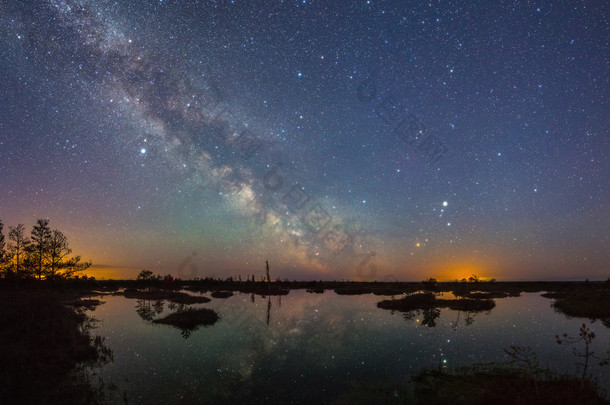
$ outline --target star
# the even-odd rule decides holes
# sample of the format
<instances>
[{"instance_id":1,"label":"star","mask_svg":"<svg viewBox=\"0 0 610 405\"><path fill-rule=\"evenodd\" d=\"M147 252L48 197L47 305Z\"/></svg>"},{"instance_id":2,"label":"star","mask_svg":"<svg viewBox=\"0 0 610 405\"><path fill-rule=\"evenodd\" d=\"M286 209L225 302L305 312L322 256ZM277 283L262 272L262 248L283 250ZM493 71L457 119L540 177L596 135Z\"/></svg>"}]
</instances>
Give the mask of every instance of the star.
<instances>
[{"instance_id":1,"label":"star","mask_svg":"<svg viewBox=\"0 0 610 405\"><path fill-rule=\"evenodd\" d=\"M0 53L16 57L0 61L0 173L0 203L4 225L16 225L21 219L42 211L69 234L91 229L84 241L116 239L117 252L109 259L122 268L154 267L170 274L192 250L207 249L210 266L196 275L229 277L252 270L253 259L264 252L280 276L305 280L319 275L319 268L341 269L323 276L349 279L362 278L354 269L375 268L379 279L391 275L418 278L426 266L404 250L405 243L428 248L430 240L442 240L434 254L439 270L469 256L466 246L478 245L481 256L491 257L502 279L572 277L575 271L573 256L597 258L578 265L578 275L602 278L610 253L598 233L587 231L607 222L608 187L604 184L610 151L599 107L608 104L609 85L597 71L609 33L603 7L594 2L585 9L558 2L551 14L541 5L517 7L504 17L481 1L470 3L467 18L442 2L409 14L398 0L356 2L352 5L306 1L280 2L269 11L251 2L108 2L108 7L81 0L45 1L38 7L26 7L17 2L3 8ZM158 235L166 258L140 235L117 236L102 230L121 227L127 222L144 235ZM99 248L89 241L81 255L103 263ZM512 249L515 232L530 236L530 245ZM544 35L532 17L558 29L556 37ZM552 201L552 216L538 197L542 189ZM133 218L133 208L146 198L141 218ZM551 254L557 244L568 246L557 258ZM376 252L363 266L358 267L365 252ZM397 274L399 263L413 271ZM45 185L46 201L42 201L39 182ZM355 29L352 21L364 21L363 29ZM495 30L479 30L491 21ZM522 32L530 32L530 41L522 41ZM85 202L106 201L93 207Z\"/></svg>"}]
</instances>

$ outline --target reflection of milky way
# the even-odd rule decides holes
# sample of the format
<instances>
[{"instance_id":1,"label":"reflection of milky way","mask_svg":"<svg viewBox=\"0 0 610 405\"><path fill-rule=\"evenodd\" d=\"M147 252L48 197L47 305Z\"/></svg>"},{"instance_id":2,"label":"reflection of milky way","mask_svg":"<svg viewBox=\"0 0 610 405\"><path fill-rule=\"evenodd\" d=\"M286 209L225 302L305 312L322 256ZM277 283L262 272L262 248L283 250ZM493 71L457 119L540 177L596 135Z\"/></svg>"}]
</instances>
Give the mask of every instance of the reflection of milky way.
<instances>
[{"instance_id":1,"label":"reflection of milky way","mask_svg":"<svg viewBox=\"0 0 610 405\"><path fill-rule=\"evenodd\" d=\"M280 276L314 278L418 279L424 276L459 278L475 273L503 278L530 277L534 270L549 278L548 268L563 268L562 278L578 267L592 277L601 273L607 260L607 233L600 224L608 223L607 197L608 137L603 136L608 78L598 73L604 64L599 49L608 28L584 9L515 7L508 17L500 7L474 3L461 13L443 4L407 11L400 2L346 6L295 2L275 5L270 9L247 4L112 3L83 1L40 1L29 7L1 3L3 65L2 114L2 136L7 174L0 183L8 191L0 202L10 208L4 222L30 222L16 206L49 218L69 233L94 229L79 248L95 250L93 261L173 271L195 250L191 274L245 274L269 256ZM50 184L36 184L36 165L47 160ZM591 30L564 31L565 26L583 27L583 20ZM69 216L74 212L96 212L76 218ZM70 207L72 194L82 198Z\"/></svg>"}]
</instances>

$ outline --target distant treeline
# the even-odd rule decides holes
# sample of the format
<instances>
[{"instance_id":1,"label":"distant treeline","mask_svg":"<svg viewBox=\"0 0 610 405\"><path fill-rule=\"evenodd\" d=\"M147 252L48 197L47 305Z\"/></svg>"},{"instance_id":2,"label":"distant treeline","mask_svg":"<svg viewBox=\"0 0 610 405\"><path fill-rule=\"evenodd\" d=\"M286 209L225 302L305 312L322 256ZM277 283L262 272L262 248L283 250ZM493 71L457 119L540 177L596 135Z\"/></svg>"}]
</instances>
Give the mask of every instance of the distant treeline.
<instances>
[{"instance_id":1,"label":"distant treeline","mask_svg":"<svg viewBox=\"0 0 610 405\"><path fill-rule=\"evenodd\" d=\"M81 262L80 256L70 256L72 252L69 246L67 238L60 230L50 228L48 219L38 219L36 223L32 228L28 237L24 224L8 227L8 240L4 238L4 225L0 219L0 277L7 279L14 279L18 280L27 279L50 280L73 277L76 273L84 270L91 266L91 262Z\"/></svg>"}]
</instances>

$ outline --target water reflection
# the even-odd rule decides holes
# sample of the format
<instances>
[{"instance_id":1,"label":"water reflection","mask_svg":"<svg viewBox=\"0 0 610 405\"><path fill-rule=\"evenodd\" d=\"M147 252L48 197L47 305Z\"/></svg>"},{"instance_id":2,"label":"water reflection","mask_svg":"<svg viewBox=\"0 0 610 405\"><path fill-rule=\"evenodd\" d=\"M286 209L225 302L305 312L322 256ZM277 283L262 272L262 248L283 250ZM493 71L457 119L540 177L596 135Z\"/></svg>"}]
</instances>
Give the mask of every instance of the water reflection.
<instances>
[{"instance_id":1,"label":"water reflection","mask_svg":"<svg viewBox=\"0 0 610 405\"><path fill-rule=\"evenodd\" d=\"M203 308L194 308L190 306L181 306L178 311L170 313L170 314L162 318L153 320L153 323L170 325L180 329L182 338L186 339L191 336L192 333L203 326L209 326L215 324L219 318L217 313L211 309Z\"/></svg>"},{"instance_id":2,"label":"water reflection","mask_svg":"<svg viewBox=\"0 0 610 405\"><path fill-rule=\"evenodd\" d=\"M200 327L213 325L218 319L218 314L211 310L202 308L187 304L186 302L208 302L209 299L199 296L193 296L183 292L175 292L171 293L158 291L147 289L142 295L137 292L131 291L126 296L139 296L143 295L154 296L163 296L167 298L163 299L154 299L140 298L136 300L135 310L138 316L144 321L159 324L164 324L173 326L181 331L181 336L185 339L189 338L193 332L199 329ZM171 312L163 317L160 315L164 313L166 299L168 302L167 308ZM224 299L233 294L220 294Z\"/></svg>"},{"instance_id":3,"label":"water reflection","mask_svg":"<svg viewBox=\"0 0 610 405\"><path fill-rule=\"evenodd\" d=\"M235 292L228 298L213 299L208 303L185 306L165 300L140 300L134 301L121 296L110 297L95 313L103 322L98 333L108 337L108 344L116 354L114 363L98 370L109 381L118 382L134 403L158 402L175 403L183 401L220 403L224 401L255 403L295 403L328 403L353 391L357 387L386 383L389 395L423 367L450 367L495 361L505 362L503 349L515 344L533 346L542 362L559 371L574 372L570 351L565 353L555 343L555 334L577 329L582 320L565 318L551 308L549 300L534 294L525 294L521 297L496 299L494 310L481 312L459 309L430 307L401 312L376 307L385 298L374 294L356 295L338 295L331 291L310 294L304 290L293 290L287 295L277 296ZM212 326L193 329L169 327L152 323L177 311L208 309L218 314L219 318ZM597 350L602 353L610 340L610 332L597 323ZM602 376L603 369L594 368L594 375Z\"/></svg>"},{"instance_id":4,"label":"water reflection","mask_svg":"<svg viewBox=\"0 0 610 405\"><path fill-rule=\"evenodd\" d=\"M156 300L138 299L136 305L136 312L143 320L148 321L152 321L155 317L163 312L164 306L164 301L160 299Z\"/></svg>"},{"instance_id":5,"label":"water reflection","mask_svg":"<svg viewBox=\"0 0 610 405\"><path fill-rule=\"evenodd\" d=\"M430 327L434 327L437 325L436 324L435 320L440 317L440 313L441 313L440 309L436 308L431 308L427 309L424 309L422 312L423 317L422 321L422 325Z\"/></svg>"},{"instance_id":6,"label":"water reflection","mask_svg":"<svg viewBox=\"0 0 610 405\"><path fill-rule=\"evenodd\" d=\"M168 298L168 303L167 308L173 312L160 319L160 316L164 312L165 306L165 299L141 299L136 300L135 310L138 315L141 319L148 322L168 324L181 330L182 337L186 339L190 337L193 332L197 330L202 326L211 326L216 322L218 315L214 311L208 312L201 312L203 307L199 306L189 305L182 303L176 303L175 298ZM173 297L178 295L185 302L195 301L201 296L189 295L192 299L179 294L189 294L185 291L179 292L175 292L171 294L147 289L144 294L148 295ZM271 298L273 294L266 295L267 300L266 307L266 325L269 326L271 318L272 306ZM224 299L234 296L232 291L215 291L210 294L213 298ZM276 295L278 308L281 308L282 296L287 294L282 293ZM126 296L128 297L139 296L138 293L131 290ZM255 304L255 292L250 295L250 302ZM202 315L197 318L197 314ZM260 296L264 299L265 295Z\"/></svg>"}]
</instances>

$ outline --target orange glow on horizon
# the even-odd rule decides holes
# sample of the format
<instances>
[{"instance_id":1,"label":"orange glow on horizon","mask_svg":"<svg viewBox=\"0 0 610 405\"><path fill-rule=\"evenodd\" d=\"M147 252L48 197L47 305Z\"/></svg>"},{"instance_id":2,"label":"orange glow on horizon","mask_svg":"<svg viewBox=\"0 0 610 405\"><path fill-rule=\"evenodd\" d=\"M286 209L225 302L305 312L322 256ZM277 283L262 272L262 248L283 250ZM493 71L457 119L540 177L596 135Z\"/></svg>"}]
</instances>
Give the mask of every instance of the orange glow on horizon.
<instances>
[{"instance_id":1,"label":"orange glow on horizon","mask_svg":"<svg viewBox=\"0 0 610 405\"><path fill-rule=\"evenodd\" d=\"M489 276L488 271L480 267L469 265L460 265L458 266L453 266L447 267L440 271L438 274L437 280L442 282L453 281L460 281L463 279L467 280L474 275L477 276L480 281L486 281L495 277Z\"/></svg>"},{"instance_id":2,"label":"orange glow on horizon","mask_svg":"<svg viewBox=\"0 0 610 405\"><path fill-rule=\"evenodd\" d=\"M86 275L88 277L95 277L96 280L116 280L135 279L140 271L142 269L130 269L117 267L97 268L93 267L86 270L77 274L80 276Z\"/></svg>"}]
</instances>

